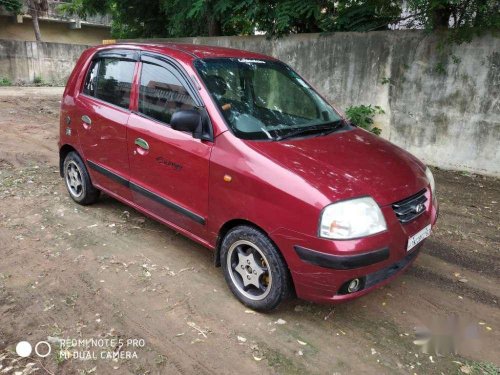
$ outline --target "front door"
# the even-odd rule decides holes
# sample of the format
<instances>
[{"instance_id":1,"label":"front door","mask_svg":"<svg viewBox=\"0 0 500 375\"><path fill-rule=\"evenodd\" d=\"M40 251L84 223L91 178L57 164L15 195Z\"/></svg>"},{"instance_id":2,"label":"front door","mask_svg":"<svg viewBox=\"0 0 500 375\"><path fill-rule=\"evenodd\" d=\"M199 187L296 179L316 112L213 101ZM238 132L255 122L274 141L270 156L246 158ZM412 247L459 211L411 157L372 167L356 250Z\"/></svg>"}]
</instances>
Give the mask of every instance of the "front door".
<instances>
[{"instance_id":1,"label":"front door","mask_svg":"<svg viewBox=\"0 0 500 375\"><path fill-rule=\"evenodd\" d=\"M78 112L75 119L81 128L78 132L84 158L89 168L93 182L97 185L105 188L112 193L128 200L133 198L128 188L129 168L127 141L127 124L130 113L129 109L131 89L136 62L124 52L121 57L108 50L105 54L97 55L92 62L81 92L75 99Z\"/></svg>"},{"instance_id":2,"label":"front door","mask_svg":"<svg viewBox=\"0 0 500 375\"><path fill-rule=\"evenodd\" d=\"M212 142L193 138L192 134L171 129L169 125L173 112L183 109L197 109L201 103L193 94L184 77L174 66L164 61L149 58L141 63L141 72L138 81L138 99L137 112L130 115L128 126L128 148L130 164L130 185L135 203L144 208L161 220L182 231L187 231L202 239L206 231L206 220L208 212L208 191L209 161Z\"/></svg>"}]
</instances>

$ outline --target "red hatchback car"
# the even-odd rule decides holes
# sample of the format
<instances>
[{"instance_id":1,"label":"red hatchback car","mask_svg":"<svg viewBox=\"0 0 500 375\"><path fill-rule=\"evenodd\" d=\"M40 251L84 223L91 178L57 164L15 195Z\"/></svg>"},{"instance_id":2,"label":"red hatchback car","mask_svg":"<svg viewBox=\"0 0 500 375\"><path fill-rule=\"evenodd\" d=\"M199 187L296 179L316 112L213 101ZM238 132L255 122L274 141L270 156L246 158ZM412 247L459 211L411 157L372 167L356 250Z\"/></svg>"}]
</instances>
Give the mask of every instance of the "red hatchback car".
<instances>
[{"instance_id":1,"label":"red hatchback car","mask_svg":"<svg viewBox=\"0 0 500 375\"><path fill-rule=\"evenodd\" d=\"M437 205L433 175L422 162L398 147L348 122L302 78L283 62L264 55L232 49L182 44L120 44L90 48L83 53L69 79L61 106L60 139L60 170L72 199L83 205L94 203L102 191L214 251L215 264L221 266L230 289L243 304L259 310L271 310L294 291L298 297L315 302L339 302L358 297L386 283L409 266L416 257L424 239L429 236L437 217Z\"/></svg>"}]
</instances>

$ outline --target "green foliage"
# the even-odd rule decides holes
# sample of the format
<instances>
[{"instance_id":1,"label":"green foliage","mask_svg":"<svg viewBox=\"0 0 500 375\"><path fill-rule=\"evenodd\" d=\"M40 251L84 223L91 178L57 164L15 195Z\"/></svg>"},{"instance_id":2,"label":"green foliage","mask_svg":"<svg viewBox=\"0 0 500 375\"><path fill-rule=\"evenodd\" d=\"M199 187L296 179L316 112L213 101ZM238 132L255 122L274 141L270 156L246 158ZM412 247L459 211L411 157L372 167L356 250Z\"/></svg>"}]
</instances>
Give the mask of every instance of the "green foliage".
<instances>
[{"instance_id":1,"label":"green foliage","mask_svg":"<svg viewBox=\"0 0 500 375\"><path fill-rule=\"evenodd\" d=\"M341 30L351 30L364 31L387 28L387 24L397 19L401 11L399 3L386 0L369 0L362 2L351 0L336 2L332 0L269 0L161 0L150 2L139 0L72 0L72 2L58 6L59 11L66 14L74 14L83 18L100 13L110 13L113 17L112 34L118 38L140 38L197 36L210 35L245 35L252 34L256 31L264 32L268 37L277 37L292 33L323 32Z\"/></svg>"},{"instance_id":2,"label":"green foliage","mask_svg":"<svg viewBox=\"0 0 500 375\"><path fill-rule=\"evenodd\" d=\"M402 10L400 3L386 0L371 0L359 1L353 0L351 1L340 1L338 7L338 15L336 18L336 24L335 29L342 31L364 31L381 30L386 29L389 24L394 23L399 20Z\"/></svg>"},{"instance_id":3,"label":"green foliage","mask_svg":"<svg viewBox=\"0 0 500 375\"><path fill-rule=\"evenodd\" d=\"M334 24L333 15L335 7L334 3L330 1L314 0L307 1L299 0L273 0L266 2L257 0L252 2L249 8L252 14L257 29L264 32L269 36L274 36L278 37L286 34L295 33L305 33L327 31L332 30L332 25Z\"/></svg>"},{"instance_id":4,"label":"green foliage","mask_svg":"<svg viewBox=\"0 0 500 375\"><path fill-rule=\"evenodd\" d=\"M12 82L6 77L1 77L0 75L0 86L11 86L12 84Z\"/></svg>"},{"instance_id":5,"label":"green foliage","mask_svg":"<svg viewBox=\"0 0 500 375\"><path fill-rule=\"evenodd\" d=\"M384 110L379 106L363 105L357 106L350 106L346 111L346 115L349 120L357 126L367 130L377 135L381 135L381 129L374 126L374 116L380 114L385 114Z\"/></svg>"},{"instance_id":6,"label":"green foliage","mask_svg":"<svg viewBox=\"0 0 500 375\"><path fill-rule=\"evenodd\" d=\"M40 76L35 76L33 80L33 83L36 85L44 85L44 81L42 77Z\"/></svg>"},{"instance_id":7,"label":"green foliage","mask_svg":"<svg viewBox=\"0 0 500 375\"><path fill-rule=\"evenodd\" d=\"M500 30L500 3L496 0L408 0L407 4L412 15L412 23L408 26L418 25L422 25L429 30L448 29L451 31L447 34L445 44L454 43L458 44L471 41L474 36L479 35L487 31L496 31Z\"/></svg>"},{"instance_id":8,"label":"green foliage","mask_svg":"<svg viewBox=\"0 0 500 375\"><path fill-rule=\"evenodd\" d=\"M454 64L459 64L461 61L461 59L455 55L451 55L451 58Z\"/></svg>"},{"instance_id":9,"label":"green foliage","mask_svg":"<svg viewBox=\"0 0 500 375\"><path fill-rule=\"evenodd\" d=\"M469 361L464 365L458 370L457 369L457 374L461 374L466 373L473 375L498 375L500 372L500 368L493 364L487 362Z\"/></svg>"},{"instance_id":10,"label":"green foliage","mask_svg":"<svg viewBox=\"0 0 500 375\"><path fill-rule=\"evenodd\" d=\"M392 82L391 78L387 77L383 77L381 80L381 84L385 85L386 84L391 84Z\"/></svg>"},{"instance_id":11,"label":"green foliage","mask_svg":"<svg viewBox=\"0 0 500 375\"><path fill-rule=\"evenodd\" d=\"M16 14L21 14L22 4L21 0L0 0L0 9L3 9L9 12Z\"/></svg>"},{"instance_id":12,"label":"green foliage","mask_svg":"<svg viewBox=\"0 0 500 375\"><path fill-rule=\"evenodd\" d=\"M441 75L445 75L446 74L446 70L445 65L443 62L438 62L435 66L434 70L437 74Z\"/></svg>"},{"instance_id":13,"label":"green foliage","mask_svg":"<svg viewBox=\"0 0 500 375\"><path fill-rule=\"evenodd\" d=\"M134 0L73 0L69 3L60 5L58 9L65 14L75 14L83 18L100 13L109 13L113 16L112 33L115 38L139 38L235 35L249 35L257 31L265 33L269 37L277 37L294 33L328 32L333 31L366 31L388 29L389 25L404 21L407 28L423 28L432 30L449 27L448 40L458 43L472 39L475 34L493 29L500 30L500 6L498 0L410 0L406 2L389 0L203 0L158 0L154 1ZM0 0L7 3L13 0Z\"/></svg>"},{"instance_id":14,"label":"green foliage","mask_svg":"<svg viewBox=\"0 0 500 375\"><path fill-rule=\"evenodd\" d=\"M60 13L68 15L75 15L79 17L84 19L88 16L94 16L100 14L111 13L112 9L115 5L119 4L120 2L113 0L72 0L69 2L62 3L56 7ZM123 8L122 12L126 12L126 8Z\"/></svg>"}]
</instances>

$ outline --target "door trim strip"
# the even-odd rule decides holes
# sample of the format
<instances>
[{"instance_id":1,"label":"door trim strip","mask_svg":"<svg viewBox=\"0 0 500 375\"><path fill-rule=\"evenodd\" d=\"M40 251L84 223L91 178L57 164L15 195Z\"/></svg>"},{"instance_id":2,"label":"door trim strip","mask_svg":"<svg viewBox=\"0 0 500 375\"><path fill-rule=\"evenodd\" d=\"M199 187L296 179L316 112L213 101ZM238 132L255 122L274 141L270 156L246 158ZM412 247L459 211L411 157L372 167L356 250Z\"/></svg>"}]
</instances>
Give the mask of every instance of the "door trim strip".
<instances>
[{"instance_id":1,"label":"door trim strip","mask_svg":"<svg viewBox=\"0 0 500 375\"><path fill-rule=\"evenodd\" d=\"M130 184L128 180L113 172L104 167L101 166L89 160L87 160L87 162L90 168L113 180L114 181L126 187L130 188Z\"/></svg>"},{"instance_id":2,"label":"door trim strip","mask_svg":"<svg viewBox=\"0 0 500 375\"><path fill-rule=\"evenodd\" d=\"M99 165L94 162L87 160L87 162L90 168L100 173L118 183L130 189L143 195L148 198L169 208L187 217L200 224L205 225L207 221L203 217L169 200L162 197L135 183L128 180L113 172L106 168Z\"/></svg>"}]
</instances>

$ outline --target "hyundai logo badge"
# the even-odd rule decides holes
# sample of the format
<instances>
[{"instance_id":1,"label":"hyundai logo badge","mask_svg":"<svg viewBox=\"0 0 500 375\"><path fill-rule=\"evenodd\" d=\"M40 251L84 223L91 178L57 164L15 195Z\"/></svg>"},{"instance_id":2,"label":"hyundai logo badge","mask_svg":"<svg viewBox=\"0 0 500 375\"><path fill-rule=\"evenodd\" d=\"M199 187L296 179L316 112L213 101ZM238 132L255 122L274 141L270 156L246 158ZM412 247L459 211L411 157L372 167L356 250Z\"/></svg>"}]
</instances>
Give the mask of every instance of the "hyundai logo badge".
<instances>
[{"instance_id":1,"label":"hyundai logo badge","mask_svg":"<svg viewBox=\"0 0 500 375\"><path fill-rule=\"evenodd\" d=\"M415 206L415 212L417 213L421 213L425 208L424 204L421 203Z\"/></svg>"}]
</instances>

